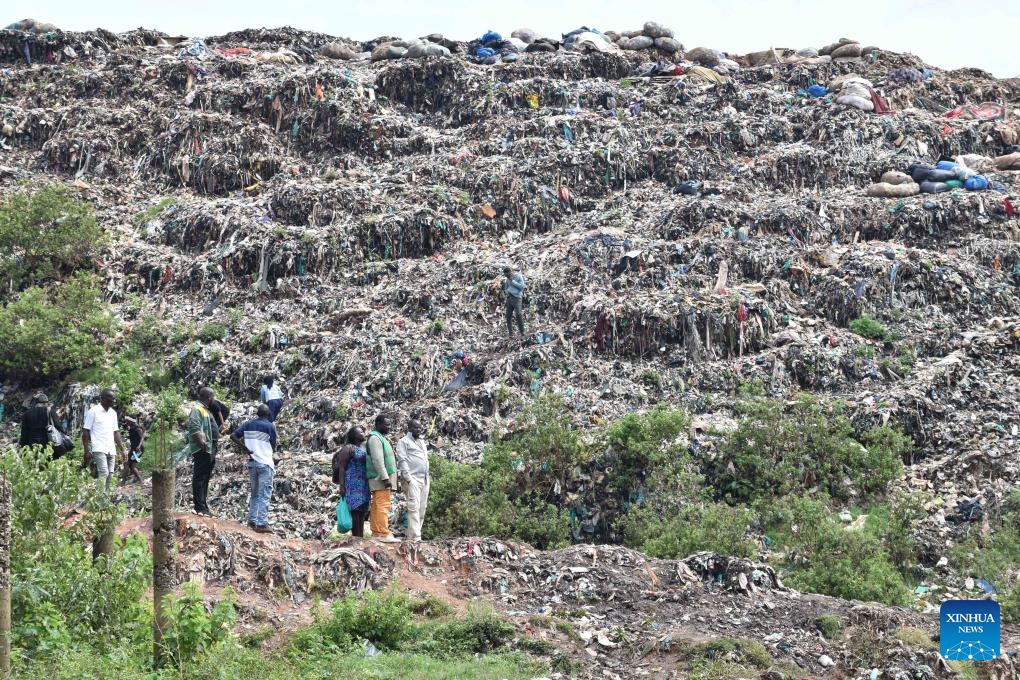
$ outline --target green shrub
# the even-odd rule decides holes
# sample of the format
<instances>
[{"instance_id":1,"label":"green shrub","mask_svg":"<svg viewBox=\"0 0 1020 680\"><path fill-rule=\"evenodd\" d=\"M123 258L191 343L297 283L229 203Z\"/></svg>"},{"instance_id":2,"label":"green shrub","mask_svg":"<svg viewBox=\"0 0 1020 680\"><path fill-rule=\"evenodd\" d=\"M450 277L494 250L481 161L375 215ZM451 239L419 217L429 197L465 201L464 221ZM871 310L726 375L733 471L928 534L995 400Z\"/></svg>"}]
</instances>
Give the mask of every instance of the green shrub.
<instances>
[{"instance_id":1,"label":"green shrub","mask_svg":"<svg viewBox=\"0 0 1020 680\"><path fill-rule=\"evenodd\" d=\"M210 322L203 325L198 332L198 338L204 342L208 343L221 341L226 337L227 329L224 324L216 322Z\"/></svg>"},{"instance_id":2,"label":"green shrub","mask_svg":"<svg viewBox=\"0 0 1020 680\"><path fill-rule=\"evenodd\" d=\"M127 340L129 347L141 354L148 354L157 352L165 348L167 337L165 329L161 321L155 315L147 314L138 319L127 333Z\"/></svg>"},{"instance_id":3,"label":"green shrub","mask_svg":"<svg viewBox=\"0 0 1020 680\"><path fill-rule=\"evenodd\" d=\"M828 507L826 498L791 497L773 504L759 503L756 509L762 527L785 556L784 582L798 589L849 599L904 605L910 601L911 595L901 570L893 563L883 539L882 521L858 530L848 530Z\"/></svg>"},{"instance_id":4,"label":"green shrub","mask_svg":"<svg viewBox=\"0 0 1020 680\"><path fill-rule=\"evenodd\" d=\"M892 340L893 336L887 328L879 322L866 314L850 322L850 330L856 334L866 338L878 341Z\"/></svg>"},{"instance_id":5,"label":"green shrub","mask_svg":"<svg viewBox=\"0 0 1020 680\"><path fill-rule=\"evenodd\" d=\"M660 374L656 371L648 369L644 371L641 376L642 383L646 386L657 390L661 389L662 379Z\"/></svg>"},{"instance_id":6,"label":"green shrub","mask_svg":"<svg viewBox=\"0 0 1020 680\"><path fill-rule=\"evenodd\" d=\"M844 625L843 621L840 617L833 615L824 615L815 620L815 625L824 637L829 640L834 640L840 633Z\"/></svg>"},{"instance_id":7,"label":"green shrub","mask_svg":"<svg viewBox=\"0 0 1020 680\"><path fill-rule=\"evenodd\" d=\"M677 444L677 439L688 430L690 422L688 416L682 411L660 405L645 414L630 413L607 428L605 440L612 459L612 475L616 489L627 495L651 473L652 479L670 478L673 474L688 469L689 461L684 444ZM675 480L669 479L671 485ZM675 494L675 486L671 491Z\"/></svg>"},{"instance_id":8,"label":"green shrub","mask_svg":"<svg viewBox=\"0 0 1020 680\"><path fill-rule=\"evenodd\" d=\"M164 634L162 642L166 655L174 665L179 666L186 662L195 660L228 638L231 634L236 615L233 593L229 590L225 591L224 598L220 600L208 612L201 591L195 583L185 583L183 594L176 598L168 598L166 605L171 626Z\"/></svg>"},{"instance_id":9,"label":"green shrub","mask_svg":"<svg viewBox=\"0 0 1020 680\"><path fill-rule=\"evenodd\" d=\"M163 197L155 204L135 214L133 221L138 226L143 226L150 221L156 218L166 209L178 203L173 197Z\"/></svg>"},{"instance_id":10,"label":"green shrub","mask_svg":"<svg viewBox=\"0 0 1020 680\"><path fill-rule=\"evenodd\" d=\"M61 377L72 371L102 363L105 357L105 340L114 330L114 322L100 296L100 292L89 277L80 275L49 290L35 287L24 290L0 310L0 370L34 379L53 379Z\"/></svg>"},{"instance_id":11,"label":"green shrub","mask_svg":"<svg viewBox=\"0 0 1020 680\"><path fill-rule=\"evenodd\" d=\"M644 508L633 510L624 516L620 523L626 543L653 557L668 559L682 558L699 551L708 550L727 555L750 558L755 557L758 551L757 545L749 536L749 528L755 516L749 509L718 503L688 506L676 514L664 515L655 508Z\"/></svg>"},{"instance_id":12,"label":"green shrub","mask_svg":"<svg viewBox=\"0 0 1020 680\"><path fill-rule=\"evenodd\" d=\"M77 377L80 382L96 384L104 389L109 388L115 390L116 398L116 408L122 413L128 409L135 398L145 387L145 378L141 359L129 351L119 355L114 361L113 365L106 368L94 368L81 372Z\"/></svg>"},{"instance_id":13,"label":"green shrub","mask_svg":"<svg viewBox=\"0 0 1020 680\"><path fill-rule=\"evenodd\" d=\"M442 657L493 653L505 649L517 630L515 626L494 613L491 609L472 607L465 616L454 619L437 627L433 633L432 655Z\"/></svg>"},{"instance_id":14,"label":"green shrub","mask_svg":"<svg viewBox=\"0 0 1020 680\"><path fill-rule=\"evenodd\" d=\"M94 565L88 539L114 523L120 514L90 480L80 474L78 456L51 461L49 450L37 447L5 452L0 458L0 473L12 486L11 520L13 544L11 550L12 611L14 647L22 654L40 657L61 653L71 645L87 645L99 650L144 636L148 625L148 609L143 599L151 574L151 560L144 537L134 536L117 546L111 559L102 558ZM85 508L84 518L66 527L62 509L69 506Z\"/></svg>"},{"instance_id":15,"label":"green shrub","mask_svg":"<svg viewBox=\"0 0 1020 680\"><path fill-rule=\"evenodd\" d=\"M79 269L88 267L105 240L105 233L96 223L91 206L75 199L67 189L56 185L51 185L34 192L21 191L10 196L0 207L0 272L6 289L9 284L15 291L61 278Z\"/></svg>"},{"instance_id":16,"label":"green shrub","mask_svg":"<svg viewBox=\"0 0 1020 680\"><path fill-rule=\"evenodd\" d=\"M585 465L592 456L571 423L569 412L557 395L542 395L520 417L521 428L508 440L491 444L486 448L481 465L463 465L433 457L431 471L433 476L431 496L437 509L426 528L430 537L482 535L526 541L540 548L560 547L568 543L570 518L563 494L568 477L576 467Z\"/></svg>"},{"instance_id":17,"label":"green shrub","mask_svg":"<svg viewBox=\"0 0 1020 680\"><path fill-rule=\"evenodd\" d=\"M902 470L901 459L908 455L910 444L907 438L888 428L876 428L858 438L846 417L818 402L803 397L786 408L782 402L760 399L741 404L742 415L737 428L723 441L719 456L704 462L703 469L719 497L731 502L746 502L765 497L780 497L818 487L836 499L848 499L855 492L865 498L881 495Z\"/></svg>"}]
</instances>

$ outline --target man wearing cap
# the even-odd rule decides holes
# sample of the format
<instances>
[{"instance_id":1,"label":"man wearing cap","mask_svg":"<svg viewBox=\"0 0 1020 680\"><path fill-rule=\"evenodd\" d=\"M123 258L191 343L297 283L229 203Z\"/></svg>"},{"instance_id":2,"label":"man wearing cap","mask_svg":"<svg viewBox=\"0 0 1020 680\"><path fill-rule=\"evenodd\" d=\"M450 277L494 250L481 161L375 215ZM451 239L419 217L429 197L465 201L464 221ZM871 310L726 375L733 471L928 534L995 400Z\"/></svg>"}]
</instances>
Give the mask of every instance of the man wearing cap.
<instances>
[{"instance_id":1,"label":"man wearing cap","mask_svg":"<svg viewBox=\"0 0 1020 680\"><path fill-rule=\"evenodd\" d=\"M43 447L50 446L48 429L50 418L48 396L40 392L33 397L33 406L26 410L22 418L19 442L19 447L28 447L36 445ZM54 451L54 458L58 457Z\"/></svg>"},{"instance_id":2,"label":"man wearing cap","mask_svg":"<svg viewBox=\"0 0 1020 680\"><path fill-rule=\"evenodd\" d=\"M108 489L112 481L117 453L123 457L125 448L120 432L117 412L114 408L115 398L112 390L106 389L100 393L100 403L91 407L86 413L83 425L82 441L85 452L83 467L88 467L90 454L95 463L98 474L98 483Z\"/></svg>"}]
</instances>

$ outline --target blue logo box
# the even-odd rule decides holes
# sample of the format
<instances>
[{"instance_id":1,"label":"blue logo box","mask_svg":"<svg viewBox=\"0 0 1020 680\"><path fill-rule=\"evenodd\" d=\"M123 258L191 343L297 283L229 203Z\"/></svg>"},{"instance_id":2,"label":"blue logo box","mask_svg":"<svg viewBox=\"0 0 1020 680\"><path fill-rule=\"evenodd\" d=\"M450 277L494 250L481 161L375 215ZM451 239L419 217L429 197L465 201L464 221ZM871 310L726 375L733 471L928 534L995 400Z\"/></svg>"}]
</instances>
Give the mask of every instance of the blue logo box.
<instances>
[{"instance_id":1,"label":"blue logo box","mask_svg":"<svg viewBox=\"0 0 1020 680\"><path fill-rule=\"evenodd\" d=\"M941 603L940 612L940 653L943 659L963 661L984 661L996 659L1000 653L1000 608L998 603L990 600L952 600Z\"/></svg>"}]
</instances>

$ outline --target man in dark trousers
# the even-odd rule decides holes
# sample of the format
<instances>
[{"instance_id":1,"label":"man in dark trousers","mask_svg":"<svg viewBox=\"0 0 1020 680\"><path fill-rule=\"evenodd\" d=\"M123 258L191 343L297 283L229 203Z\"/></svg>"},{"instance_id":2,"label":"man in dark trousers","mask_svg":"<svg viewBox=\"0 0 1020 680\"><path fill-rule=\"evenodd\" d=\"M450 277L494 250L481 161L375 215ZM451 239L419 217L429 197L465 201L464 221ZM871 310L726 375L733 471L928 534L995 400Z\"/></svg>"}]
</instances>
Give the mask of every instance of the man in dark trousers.
<instances>
[{"instance_id":1,"label":"man in dark trousers","mask_svg":"<svg viewBox=\"0 0 1020 680\"><path fill-rule=\"evenodd\" d=\"M198 400L191 409L188 420L188 453L193 457L193 476L192 485L194 509L197 514L211 515L207 500L209 483L215 466L216 447L218 439L218 431L211 409L215 394L211 388L203 387L198 392Z\"/></svg>"},{"instance_id":2,"label":"man in dark trousers","mask_svg":"<svg viewBox=\"0 0 1020 680\"><path fill-rule=\"evenodd\" d=\"M33 406L26 410L22 418L19 442L19 447L34 446L47 447L50 443L48 429L50 421L49 402L46 394L40 393L33 396Z\"/></svg>"},{"instance_id":3,"label":"man in dark trousers","mask_svg":"<svg viewBox=\"0 0 1020 680\"><path fill-rule=\"evenodd\" d=\"M129 474L134 476L135 480L139 483L143 482L138 466L144 451L144 439L146 431L144 427L139 423L135 417L130 416L125 418L125 423L128 427L129 439L129 452L123 462L121 481L127 481Z\"/></svg>"},{"instance_id":4,"label":"man in dark trousers","mask_svg":"<svg viewBox=\"0 0 1020 680\"><path fill-rule=\"evenodd\" d=\"M514 320L521 335L524 336L524 322L522 308L525 283L524 278L521 272L516 272L510 267L504 267L503 272L505 279L503 290L506 296L505 301L506 325L510 337L514 336Z\"/></svg>"}]
</instances>

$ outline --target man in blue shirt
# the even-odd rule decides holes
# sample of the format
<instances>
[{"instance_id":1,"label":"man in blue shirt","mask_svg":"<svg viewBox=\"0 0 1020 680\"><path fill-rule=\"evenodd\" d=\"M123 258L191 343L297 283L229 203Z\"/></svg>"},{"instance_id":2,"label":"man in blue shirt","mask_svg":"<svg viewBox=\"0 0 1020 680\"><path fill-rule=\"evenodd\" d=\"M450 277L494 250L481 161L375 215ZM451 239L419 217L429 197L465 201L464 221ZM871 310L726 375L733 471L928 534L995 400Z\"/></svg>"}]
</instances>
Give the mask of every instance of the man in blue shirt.
<instances>
[{"instance_id":1,"label":"man in blue shirt","mask_svg":"<svg viewBox=\"0 0 1020 680\"><path fill-rule=\"evenodd\" d=\"M270 408L263 404L258 407L256 418L243 424L232 433L231 440L237 446L248 453L249 457L248 467L251 481L251 494L248 521L248 525L258 533L271 533L268 524L268 512L275 471L274 454L278 444L277 430L270 420Z\"/></svg>"},{"instance_id":2,"label":"man in blue shirt","mask_svg":"<svg viewBox=\"0 0 1020 680\"><path fill-rule=\"evenodd\" d=\"M513 323L515 319L520 334L524 336L524 323L522 309L522 301L525 284L523 275L519 272L515 273L511 267L504 267L503 272L505 279L503 290L506 295L505 306L507 330L510 337L514 336L514 328Z\"/></svg>"}]
</instances>

